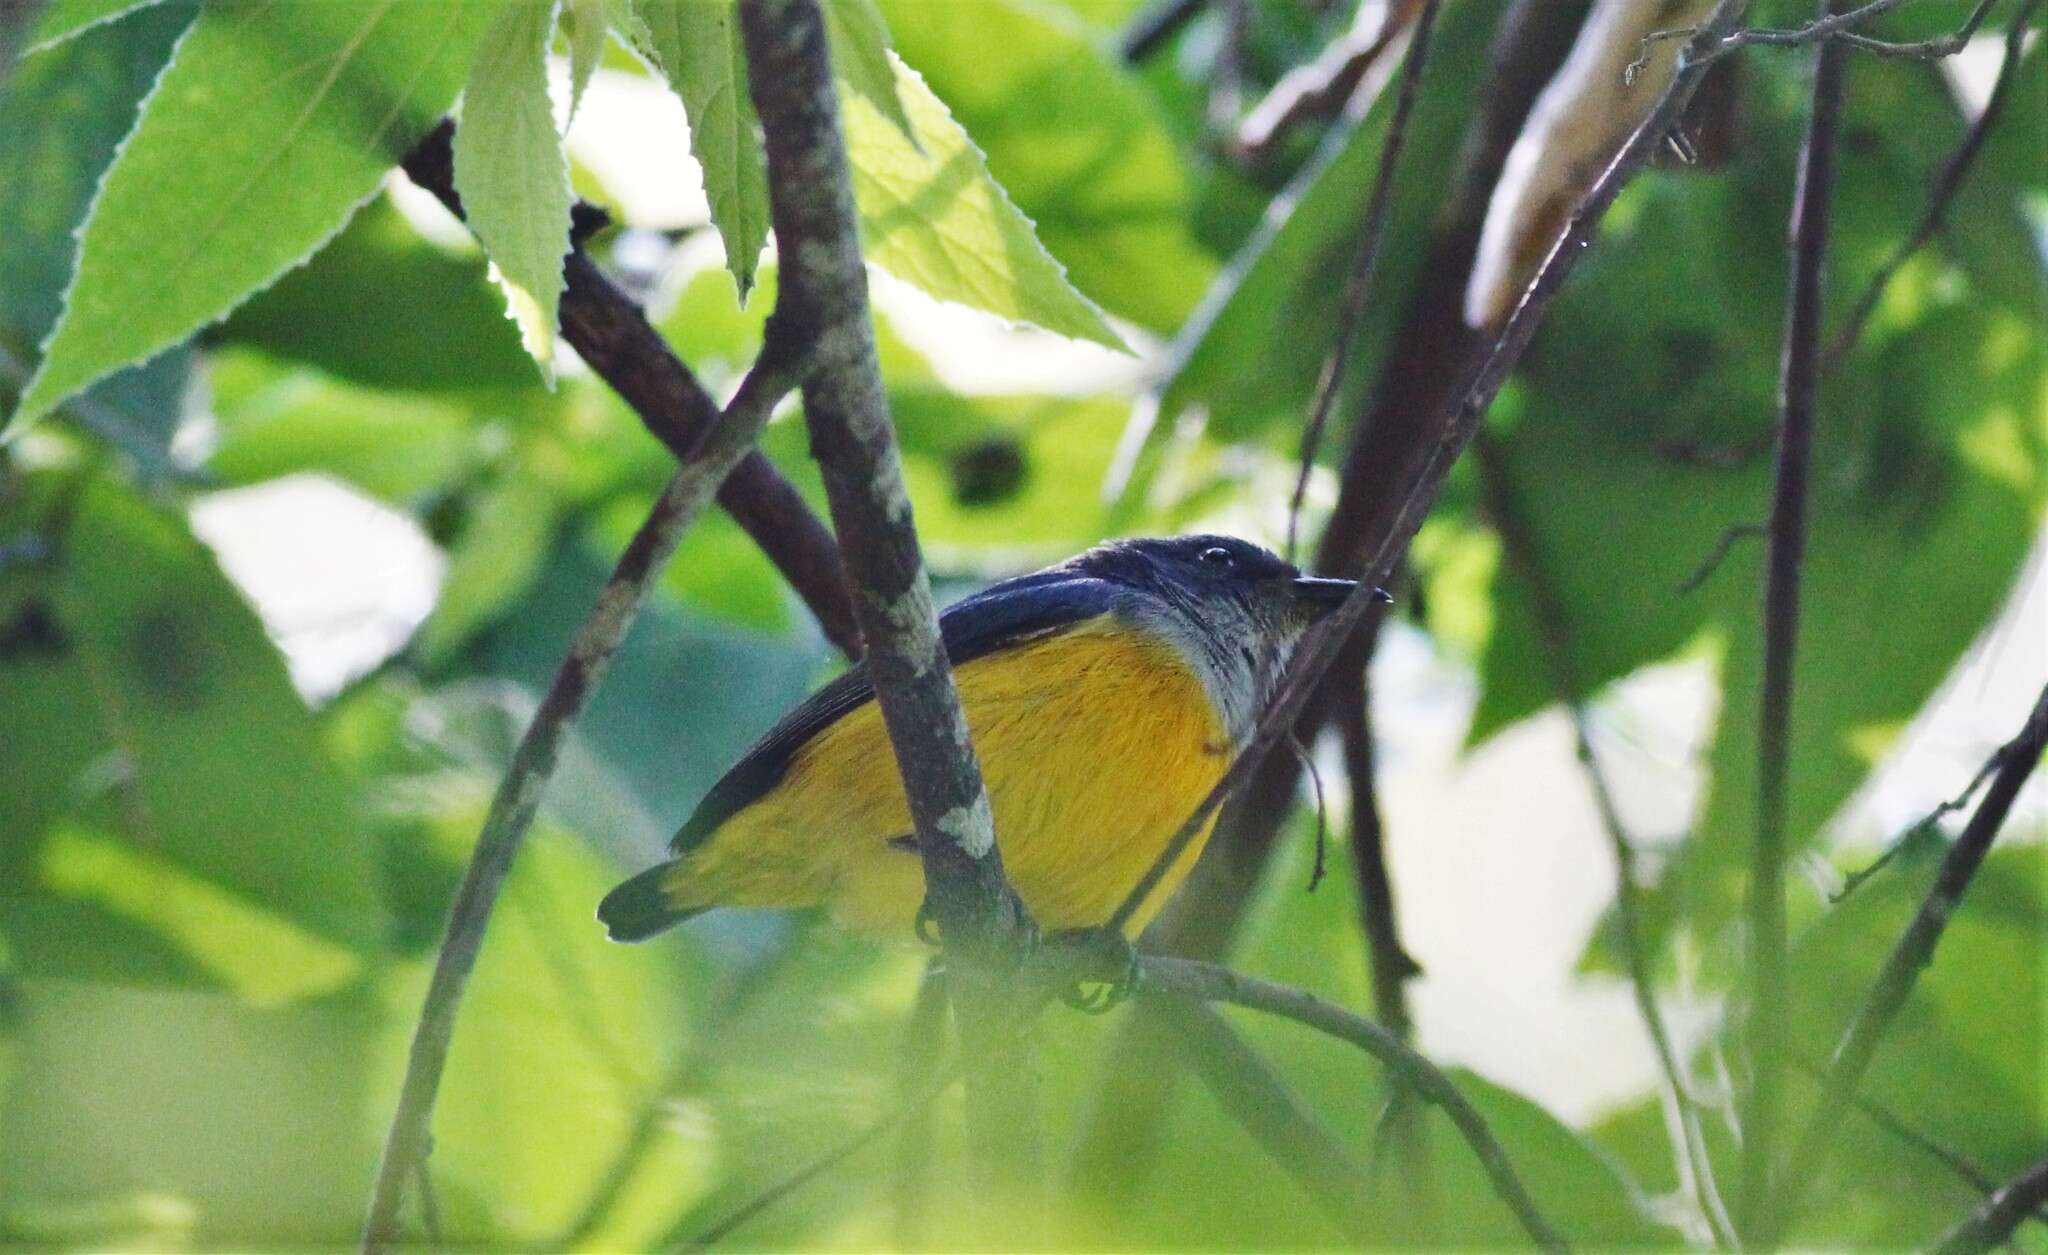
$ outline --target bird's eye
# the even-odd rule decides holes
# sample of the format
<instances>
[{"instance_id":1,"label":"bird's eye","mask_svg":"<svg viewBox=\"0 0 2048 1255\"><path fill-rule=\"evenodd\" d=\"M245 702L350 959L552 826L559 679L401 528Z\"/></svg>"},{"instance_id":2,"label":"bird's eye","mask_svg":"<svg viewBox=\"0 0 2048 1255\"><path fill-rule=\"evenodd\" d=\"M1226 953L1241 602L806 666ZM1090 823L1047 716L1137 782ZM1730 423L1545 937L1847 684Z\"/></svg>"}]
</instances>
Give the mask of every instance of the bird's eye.
<instances>
[{"instance_id":1,"label":"bird's eye","mask_svg":"<svg viewBox=\"0 0 2048 1255\"><path fill-rule=\"evenodd\" d=\"M1226 549L1221 547L1211 547L1201 551L1198 558L1204 563L1227 569L1231 567L1234 563L1233 555Z\"/></svg>"}]
</instances>

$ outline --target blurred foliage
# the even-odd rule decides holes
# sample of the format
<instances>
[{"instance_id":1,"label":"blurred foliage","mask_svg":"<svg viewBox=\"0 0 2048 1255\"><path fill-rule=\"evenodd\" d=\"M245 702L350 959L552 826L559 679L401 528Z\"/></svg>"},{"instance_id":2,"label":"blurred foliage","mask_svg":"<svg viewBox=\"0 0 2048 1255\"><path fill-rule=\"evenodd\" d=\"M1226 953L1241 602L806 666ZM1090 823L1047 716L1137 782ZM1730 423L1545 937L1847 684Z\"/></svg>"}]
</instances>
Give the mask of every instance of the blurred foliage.
<instances>
[{"instance_id":1,"label":"blurred foliage","mask_svg":"<svg viewBox=\"0 0 2048 1255\"><path fill-rule=\"evenodd\" d=\"M0 402L10 414L47 354L54 363L0 452L0 1241L62 1247L324 1247L352 1241L443 916L491 791L567 638L672 466L629 409L572 360L549 388L530 364L484 251L379 180L466 80L535 104L530 60L471 65L490 5L189 5L60 0L0 85ZM1323 124L1256 175L1224 162L1207 118L1222 19L1208 12L1142 67L1120 64L1114 42L1139 0L826 0L877 265L933 295L1088 338L1165 346L1148 387L973 386L928 312L876 328L922 535L948 588L1030 569L1112 534L1215 523L1271 537L1392 102ZM606 885L644 863L742 747L837 665L802 607L738 525L715 513L692 530L571 744L500 905L462 1016L437 1119L433 1175L446 1239L459 1247L630 1249L675 1245L899 1106L899 1060L922 957L780 918L716 916L633 950L604 944L589 912ZM1800 55L1747 56L1730 165L1651 172L1626 193L1489 420L1492 497L1463 468L1416 552L1421 628L1476 680L1473 745L1557 703L1532 578L1560 600L1578 700L1673 658L1711 669L1718 692L1695 822L1660 856L1643 919L1661 980L1711 999L1737 997L1756 682L1758 545L1741 543L1695 592L1677 590L1725 529L1763 514L1785 280L1782 241L1807 85ZM2007 600L2048 504L2048 288L2042 276L2048 50L2021 65L2007 115L1934 245L1907 264L1823 393L1791 773L1793 831L1812 845ZM1978 879L1863 1091L1867 1100L2002 1180L2048 1143L2040 940L2048 931L2043 835L2014 833ZM1062 1180L1053 1238L1076 1248L1327 1247L1344 1235L1190 1077L1111 1179ZM196 519L314 476L340 487L438 561L431 605L356 607L378 629L338 691L296 691L288 669L306 625ZM1692 1239L1655 1094L1573 1128L1529 1095L1456 1071L1554 1222L1582 1248L1677 1247ZM710 237L749 241L750 149L704 171L714 220L667 234L625 218L593 244L715 396L745 372L776 294L773 256L725 258ZM1909 229L1964 120L1935 67L1856 60L1826 298L1845 310ZM1349 387L1368 383L1413 293L1502 4L1459 0L1438 30ZM1795 1240L1821 1248L1925 1243L1978 1193L1868 1117L1851 1118ZM1371 1004L1344 843L1309 896L1307 819L1292 824L1238 941L1238 963L1355 1008ZM1796 891L1796 1052L1821 1060L1930 877L1941 841L1928 837L1840 906ZM891 1135L752 1222L738 1238L759 1247L890 1247L908 1238ZM1430 1199L1383 1183L1366 1223L1385 1246L1502 1247L1521 1235L1449 1124L1429 1116ZM1233 1012L1232 1021L1361 1162L1388 1096L1378 1071L1348 1046ZM598 20L670 73L612 46L599 73L673 80L700 120L735 68L691 64L645 16L717 24L718 4L573 0L563 45L589 64ZM1055 1149L1096 1109L1125 1012L1044 1020L1047 1122ZM1253 98L1346 26L1348 5L1256 5L1241 67ZM957 1232L965 1171L956 1092L935 1103L925 1237ZM782 416L761 447L815 504L823 501L800 422ZM514 217L552 168L539 113L517 133L544 150L490 191ZM537 230L508 251L530 296L551 248ZM1886 15L1892 38L1939 34L1944 5ZM1585 981L1620 970L1611 919L1587 944ZM1738 1044L1710 1032L1692 1063L1709 1078ZM297 587L346 582L309 549ZM1736 1146L1712 1112L1709 1143L1729 1180ZM1516 527L1534 570L1502 561L1501 527ZM1142 451L1121 498L1103 486Z\"/></svg>"}]
</instances>

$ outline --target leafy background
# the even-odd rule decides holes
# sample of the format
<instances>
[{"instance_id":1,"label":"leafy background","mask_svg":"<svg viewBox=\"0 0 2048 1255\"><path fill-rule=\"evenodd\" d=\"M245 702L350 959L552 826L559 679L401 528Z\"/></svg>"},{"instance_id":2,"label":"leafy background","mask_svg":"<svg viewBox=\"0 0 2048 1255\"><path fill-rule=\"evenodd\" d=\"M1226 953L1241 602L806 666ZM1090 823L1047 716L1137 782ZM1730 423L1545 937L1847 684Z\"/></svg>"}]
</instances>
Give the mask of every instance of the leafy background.
<instances>
[{"instance_id":1,"label":"leafy background","mask_svg":"<svg viewBox=\"0 0 2048 1255\"><path fill-rule=\"evenodd\" d=\"M665 476L668 456L552 336L571 190L613 212L593 247L715 393L737 383L774 297L761 170L725 7L689 0L157 3L57 0L44 8L0 95L0 599L0 1239L52 1246L327 1246L352 1239L446 903L498 772L571 628ZM1139 69L1115 59L1128 0L830 0L856 188L878 292L884 361L925 542L954 594L1117 534L1214 525L1277 541L1303 407L1329 340L1336 285L1386 126L1386 100L1249 176L1219 158L1203 119L1221 20L1209 15ZM892 1107L920 958L783 918L713 918L638 949L605 944L590 917L596 896L652 852L742 745L837 664L816 630L736 524L714 515L691 533L578 736L499 909L457 1036L432 1159L445 1228L464 1245L672 1245ZM1782 236L1805 93L1800 55L1745 61L1734 161L1649 173L1630 189L1489 421L1488 452L1571 623L1571 663L1655 875L1646 906L1660 981L1703 1079L1721 1057L1718 1014L1736 978L1757 661L1757 549L1738 547L1697 593L1675 591L1726 525L1762 514L1766 459L1673 460L1673 441L1741 449L1770 424L1783 293ZM1795 737L1793 824L1811 854L1795 884L1797 1049L1822 1054L1933 869L1927 839L1838 907L1839 875L1968 778L2048 670L2033 564L2048 481L2042 225L2048 53L2022 63L2011 109L1937 245L1912 260L1824 394ZM1419 598L1376 664L1388 814L1425 1051L1454 1066L1561 1229L1588 1247L1689 1243L1645 1046L1615 972L1609 865L1549 687L1525 572L1510 569L1466 467L1416 549ZM1864 1093L1998 1179L2043 1146L2048 873L2036 801L1979 880ZM1187 1248L1328 1245L1342 1235L1190 1080L1162 1126L1114 1130L1131 1155L1065 1178L1053 1235L1065 1245ZM1843 309L1909 227L1963 114L1929 66L1857 61L1827 300ZM1360 353L1384 354L1483 72L1497 3L1454 0L1439 29ZM1971 1187L1870 1121L1854 1122L1799 1239L1828 1246L1920 1243L1974 1200ZM1304 815L1249 917L1236 961L1362 1008L1370 989L1344 870L1310 896ZM864 1153L742 1231L747 1244L868 1247L898 1243L889 1149ZM1518 1235L1447 1125L1435 1127L1432 1204L1388 1190L1371 1223L1389 1244L1502 1245ZM1312 1107L1363 1158L1385 1094L1358 1056L1278 1024L1243 1023ZM1118 1116L1098 1107L1118 1023L1058 1014L1045 1022L1048 1124L1061 1148ZM455 159L477 240L386 171L461 94L471 110ZM1259 6L1245 71L1266 85L1349 19L1279 2ZM763 448L816 501L800 425L783 419ZM961 1183L955 1111L940 1104L934 1199ZM1142 475L1106 496L1127 430L1151 414ZM1942 29L1938 3L1897 16L1901 35Z\"/></svg>"}]
</instances>

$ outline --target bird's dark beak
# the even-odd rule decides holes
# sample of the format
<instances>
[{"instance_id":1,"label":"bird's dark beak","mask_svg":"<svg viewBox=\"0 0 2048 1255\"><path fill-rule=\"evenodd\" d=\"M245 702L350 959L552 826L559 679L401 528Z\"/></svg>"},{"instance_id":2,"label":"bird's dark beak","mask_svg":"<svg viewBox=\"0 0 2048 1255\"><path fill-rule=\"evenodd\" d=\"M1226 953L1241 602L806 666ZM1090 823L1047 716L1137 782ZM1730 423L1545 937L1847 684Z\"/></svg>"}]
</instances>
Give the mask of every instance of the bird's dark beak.
<instances>
[{"instance_id":1,"label":"bird's dark beak","mask_svg":"<svg viewBox=\"0 0 2048 1255\"><path fill-rule=\"evenodd\" d=\"M1339 607L1357 586L1357 582L1349 580L1302 576L1292 580L1292 588L1295 599L1300 603L1322 613L1327 613Z\"/></svg>"}]
</instances>

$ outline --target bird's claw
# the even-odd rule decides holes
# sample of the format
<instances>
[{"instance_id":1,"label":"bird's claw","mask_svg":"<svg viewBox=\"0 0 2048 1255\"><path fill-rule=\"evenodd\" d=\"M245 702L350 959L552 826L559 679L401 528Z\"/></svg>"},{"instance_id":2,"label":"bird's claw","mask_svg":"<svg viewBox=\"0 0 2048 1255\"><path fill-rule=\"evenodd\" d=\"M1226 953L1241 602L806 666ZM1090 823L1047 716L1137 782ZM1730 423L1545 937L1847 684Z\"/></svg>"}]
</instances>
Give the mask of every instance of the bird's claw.
<instances>
[{"instance_id":1,"label":"bird's claw","mask_svg":"<svg viewBox=\"0 0 2048 1255\"><path fill-rule=\"evenodd\" d=\"M1141 972L1138 954L1128 938L1119 930L1098 927L1058 931L1046 937L1047 945L1064 948L1078 957L1076 967L1087 974L1065 986L1059 997L1068 1007L1090 1014L1104 1014L1120 1004L1136 989ZM1101 973L1114 973L1105 979Z\"/></svg>"}]
</instances>

